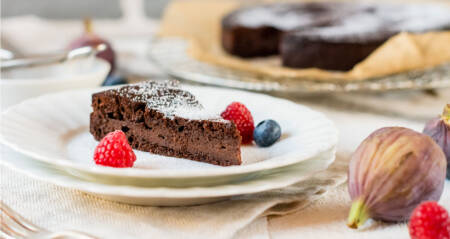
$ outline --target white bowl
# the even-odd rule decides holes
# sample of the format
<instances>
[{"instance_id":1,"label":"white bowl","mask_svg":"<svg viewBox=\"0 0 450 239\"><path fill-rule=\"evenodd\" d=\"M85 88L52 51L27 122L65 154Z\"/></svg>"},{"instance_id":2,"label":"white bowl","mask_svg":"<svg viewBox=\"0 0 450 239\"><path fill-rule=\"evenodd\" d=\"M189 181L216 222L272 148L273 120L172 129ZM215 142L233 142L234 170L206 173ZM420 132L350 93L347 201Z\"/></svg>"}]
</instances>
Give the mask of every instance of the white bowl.
<instances>
[{"instance_id":1,"label":"white bowl","mask_svg":"<svg viewBox=\"0 0 450 239\"><path fill-rule=\"evenodd\" d=\"M49 93L71 89L90 88L100 86L106 77L110 69L110 64L101 59L95 58L86 59L63 63L34 67L22 68L1 73L0 88L1 98L0 105L2 111L10 106L18 103L26 99Z\"/></svg>"}]
</instances>

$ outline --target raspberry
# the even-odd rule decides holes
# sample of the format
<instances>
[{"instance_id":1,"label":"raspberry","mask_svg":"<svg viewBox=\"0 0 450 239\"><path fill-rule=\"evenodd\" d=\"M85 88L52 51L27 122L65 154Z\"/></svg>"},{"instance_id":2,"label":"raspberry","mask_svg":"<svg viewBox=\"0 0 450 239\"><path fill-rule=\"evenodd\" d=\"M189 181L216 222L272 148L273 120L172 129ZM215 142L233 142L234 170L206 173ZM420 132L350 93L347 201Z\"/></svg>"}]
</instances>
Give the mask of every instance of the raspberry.
<instances>
[{"instance_id":1,"label":"raspberry","mask_svg":"<svg viewBox=\"0 0 450 239\"><path fill-rule=\"evenodd\" d=\"M410 235L412 239L450 239L450 221L447 210L441 206L436 202L432 201L428 201L421 204L414 210L410 219L409 228Z\"/></svg>"},{"instance_id":2,"label":"raspberry","mask_svg":"<svg viewBox=\"0 0 450 239\"><path fill-rule=\"evenodd\" d=\"M232 102L225 110L221 115L224 119L232 121L236 124L237 128L239 131L242 138L242 143L247 144L245 143L250 143L253 139L254 123L253 118L250 111L246 107L246 106L241 103L237 102Z\"/></svg>"},{"instance_id":3,"label":"raspberry","mask_svg":"<svg viewBox=\"0 0 450 239\"><path fill-rule=\"evenodd\" d=\"M125 167L132 167L136 159L136 157L123 131L117 130L116 131L108 133L100 142L95 149L94 154L94 160L96 164L106 166L122 168Z\"/></svg>"}]
</instances>

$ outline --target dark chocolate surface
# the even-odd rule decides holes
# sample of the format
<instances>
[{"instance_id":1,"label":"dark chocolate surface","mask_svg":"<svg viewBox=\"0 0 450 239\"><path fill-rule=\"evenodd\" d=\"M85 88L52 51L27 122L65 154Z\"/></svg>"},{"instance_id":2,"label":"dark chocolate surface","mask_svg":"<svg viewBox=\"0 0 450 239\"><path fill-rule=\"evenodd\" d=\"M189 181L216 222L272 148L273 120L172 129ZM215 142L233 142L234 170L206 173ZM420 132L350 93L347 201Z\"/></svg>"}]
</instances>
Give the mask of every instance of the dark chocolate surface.
<instances>
[{"instance_id":1,"label":"dark chocolate surface","mask_svg":"<svg viewBox=\"0 0 450 239\"><path fill-rule=\"evenodd\" d=\"M224 17L222 23L222 44L225 50L231 54L243 57L254 57L281 54L283 65L295 68L305 68L314 67L331 70L349 70L357 63L361 61L390 37L401 32L421 33L431 31L450 30L450 8L434 4L381 4L359 3L323 3L279 3L259 5L238 9Z\"/></svg>"},{"instance_id":2,"label":"dark chocolate surface","mask_svg":"<svg viewBox=\"0 0 450 239\"><path fill-rule=\"evenodd\" d=\"M141 84L126 86L119 89L109 90L97 93L92 96L92 103L93 111L90 118L90 132L97 140L101 140L106 134L115 130L121 130L126 134L131 146L135 149L168 156L184 158L224 166L241 165L240 150L241 137L234 123L215 117L209 118L204 113L197 113L205 110L192 94L179 88L174 82L166 82L160 83L151 81ZM186 115L191 117L182 117Z\"/></svg>"}]
</instances>

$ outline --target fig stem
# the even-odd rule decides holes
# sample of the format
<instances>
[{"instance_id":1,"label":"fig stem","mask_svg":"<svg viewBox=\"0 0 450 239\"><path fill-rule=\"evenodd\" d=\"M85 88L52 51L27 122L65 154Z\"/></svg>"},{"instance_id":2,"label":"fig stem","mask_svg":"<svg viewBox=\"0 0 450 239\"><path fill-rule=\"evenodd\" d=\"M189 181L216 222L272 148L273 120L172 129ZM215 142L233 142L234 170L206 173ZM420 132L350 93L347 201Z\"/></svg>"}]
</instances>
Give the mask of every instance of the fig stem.
<instances>
[{"instance_id":1,"label":"fig stem","mask_svg":"<svg viewBox=\"0 0 450 239\"><path fill-rule=\"evenodd\" d=\"M442 120L448 125L450 125L450 104L446 104L446 106L444 108L442 115Z\"/></svg>"},{"instance_id":2,"label":"fig stem","mask_svg":"<svg viewBox=\"0 0 450 239\"><path fill-rule=\"evenodd\" d=\"M367 209L362 200L358 199L359 200L354 201L351 208L348 219L348 224L347 222L348 227L353 228L351 229L356 229L364 224L369 218L369 213Z\"/></svg>"},{"instance_id":3,"label":"fig stem","mask_svg":"<svg viewBox=\"0 0 450 239\"><path fill-rule=\"evenodd\" d=\"M84 29L86 33L92 33L92 22L90 18L84 18L83 22L84 26Z\"/></svg>"}]
</instances>

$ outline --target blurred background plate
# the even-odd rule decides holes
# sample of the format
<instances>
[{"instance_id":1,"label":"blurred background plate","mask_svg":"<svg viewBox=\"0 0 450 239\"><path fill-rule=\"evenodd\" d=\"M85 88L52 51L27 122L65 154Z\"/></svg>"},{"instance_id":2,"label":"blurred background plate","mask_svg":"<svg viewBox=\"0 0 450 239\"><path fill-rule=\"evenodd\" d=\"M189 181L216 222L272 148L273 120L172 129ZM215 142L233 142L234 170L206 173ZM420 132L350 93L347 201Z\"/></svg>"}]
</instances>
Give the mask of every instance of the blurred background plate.
<instances>
[{"instance_id":1,"label":"blurred background plate","mask_svg":"<svg viewBox=\"0 0 450 239\"><path fill-rule=\"evenodd\" d=\"M186 51L188 43L185 39L175 38L154 37L151 41L148 53L151 60L160 67L168 74L174 77L199 83L248 90L268 92L305 93L344 92L367 91L382 91L415 89L413 90L450 87L450 62L431 69L413 71L360 81L327 81L303 78L291 78L277 79L270 77L201 62L189 56Z\"/></svg>"}]
</instances>

